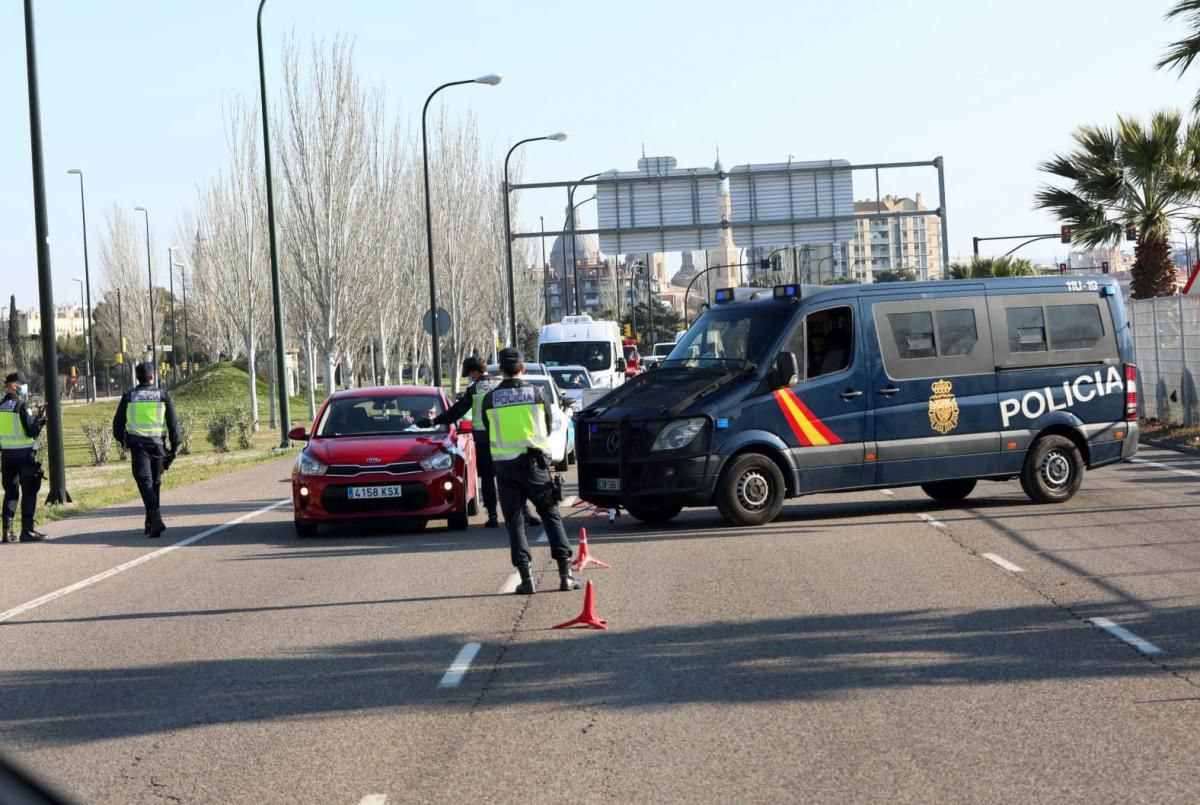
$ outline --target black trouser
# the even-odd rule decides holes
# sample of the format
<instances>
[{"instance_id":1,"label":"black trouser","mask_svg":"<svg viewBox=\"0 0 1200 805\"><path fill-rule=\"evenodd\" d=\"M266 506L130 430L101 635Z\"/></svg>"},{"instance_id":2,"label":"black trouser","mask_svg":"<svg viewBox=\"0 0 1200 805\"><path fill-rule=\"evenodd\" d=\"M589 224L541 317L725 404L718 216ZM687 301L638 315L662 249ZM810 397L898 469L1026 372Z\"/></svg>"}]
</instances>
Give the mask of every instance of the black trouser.
<instances>
[{"instance_id":1,"label":"black trouser","mask_svg":"<svg viewBox=\"0 0 1200 805\"><path fill-rule=\"evenodd\" d=\"M4 455L0 460L0 473L3 485L3 519L7 524L15 518L18 507L18 496L20 500L22 530L32 530L41 481L38 465L31 451L23 451L16 456Z\"/></svg>"},{"instance_id":2,"label":"black trouser","mask_svg":"<svg viewBox=\"0 0 1200 805\"><path fill-rule=\"evenodd\" d=\"M528 566L532 558L525 533L524 506L526 500L533 503L544 525L554 559L569 559L572 554L552 488L548 469L538 466L528 455L514 459L494 463L499 495L499 500L510 542L511 560L514 567Z\"/></svg>"},{"instance_id":3,"label":"black trouser","mask_svg":"<svg viewBox=\"0 0 1200 805\"><path fill-rule=\"evenodd\" d=\"M498 502L495 473L490 450L490 442L486 431L480 431L475 434L474 441L476 449L476 464L478 479L482 489L482 495L484 506L490 516L494 516L497 509Z\"/></svg>"},{"instance_id":4,"label":"black trouser","mask_svg":"<svg viewBox=\"0 0 1200 805\"><path fill-rule=\"evenodd\" d=\"M161 443L150 441L131 441L129 450L131 458L132 473L148 515L160 507L160 490L165 452Z\"/></svg>"}]
</instances>

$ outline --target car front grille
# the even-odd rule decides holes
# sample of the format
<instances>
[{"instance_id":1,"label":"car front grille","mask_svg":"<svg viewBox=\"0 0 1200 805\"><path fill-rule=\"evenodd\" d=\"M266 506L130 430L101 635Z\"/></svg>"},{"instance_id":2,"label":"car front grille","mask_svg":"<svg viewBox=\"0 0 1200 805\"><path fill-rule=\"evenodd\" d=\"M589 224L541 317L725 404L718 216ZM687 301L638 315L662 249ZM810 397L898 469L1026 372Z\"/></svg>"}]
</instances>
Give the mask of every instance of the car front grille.
<instances>
[{"instance_id":1,"label":"car front grille","mask_svg":"<svg viewBox=\"0 0 1200 805\"><path fill-rule=\"evenodd\" d=\"M386 474L399 475L420 472L422 468L418 462L400 462L384 465L330 465L326 473L327 476L342 477L353 477L366 474Z\"/></svg>"}]
</instances>

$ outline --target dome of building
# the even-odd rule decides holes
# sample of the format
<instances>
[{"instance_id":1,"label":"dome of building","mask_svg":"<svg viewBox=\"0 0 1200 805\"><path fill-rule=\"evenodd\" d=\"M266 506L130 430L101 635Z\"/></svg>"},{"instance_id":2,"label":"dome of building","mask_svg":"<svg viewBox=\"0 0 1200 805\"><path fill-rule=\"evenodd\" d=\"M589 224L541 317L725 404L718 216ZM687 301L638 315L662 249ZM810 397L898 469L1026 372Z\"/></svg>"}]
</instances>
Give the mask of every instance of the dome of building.
<instances>
[{"instance_id":1,"label":"dome of building","mask_svg":"<svg viewBox=\"0 0 1200 805\"><path fill-rule=\"evenodd\" d=\"M600 261L600 254L598 244L594 235L575 234L573 249L570 232L564 233L560 232L553 242L548 258L557 276L561 277L566 275L565 267L571 265L573 259L578 260L580 265ZM575 216L575 229L582 229L576 209Z\"/></svg>"}]
</instances>

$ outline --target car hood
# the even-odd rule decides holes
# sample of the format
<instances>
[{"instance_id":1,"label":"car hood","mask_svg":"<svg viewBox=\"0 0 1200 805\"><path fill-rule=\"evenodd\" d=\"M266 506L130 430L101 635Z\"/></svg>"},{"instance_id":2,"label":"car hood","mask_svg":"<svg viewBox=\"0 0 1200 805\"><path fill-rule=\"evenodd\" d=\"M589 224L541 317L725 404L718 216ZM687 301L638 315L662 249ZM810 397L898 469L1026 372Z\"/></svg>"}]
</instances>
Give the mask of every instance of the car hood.
<instances>
[{"instance_id":1,"label":"car hood","mask_svg":"<svg viewBox=\"0 0 1200 805\"><path fill-rule=\"evenodd\" d=\"M677 416L695 412L710 413L723 407L731 396L736 397L738 393L733 386L739 378L744 376L741 371L687 370L672 368L660 368L648 373L639 375L611 392L585 409L581 416L588 419L620 419L626 416L640 418L646 416Z\"/></svg>"},{"instance_id":2,"label":"car hood","mask_svg":"<svg viewBox=\"0 0 1200 805\"><path fill-rule=\"evenodd\" d=\"M306 449L316 459L326 464L352 464L365 465L369 463L388 464L407 461L418 461L453 445L453 440L448 434L432 434L428 436L411 435L379 437L345 437L325 439L313 439ZM377 463L368 459L378 459Z\"/></svg>"}]
</instances>

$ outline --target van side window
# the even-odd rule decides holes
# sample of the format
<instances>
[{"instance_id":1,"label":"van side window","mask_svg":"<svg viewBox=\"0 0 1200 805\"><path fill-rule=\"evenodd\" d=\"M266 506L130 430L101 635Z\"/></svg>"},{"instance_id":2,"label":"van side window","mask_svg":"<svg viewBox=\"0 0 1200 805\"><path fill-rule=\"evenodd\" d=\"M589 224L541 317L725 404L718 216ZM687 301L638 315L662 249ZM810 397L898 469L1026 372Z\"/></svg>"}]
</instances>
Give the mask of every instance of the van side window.
<instances>
[{"instance_id":1,"label":"van side window","mask_svg":"<svg viewBox=\"0 0 1200 805\"><path fill-rule=\"evenodd\" d=\"M940 354L944 356L961 356L970 354L978 340L975 315L974 310L968 309L937 310L938 343L940 347Z\"/></svg>"},{"instance_id":2,"label":"van side window","mask_svg":"<svg viewBox=\"0 0 1200 805\"><path fill-rule=\"evenodd\" d=\"M1097 304L1077 304L1073 305L1056 305L1047 307L1051 349L1055 350L1076 349L1088 349L1104 336L1104 330Z\"/></svg>"},{"instance_id":3,"label":"van side window","mask_svg":"<svg viewBox=\"0 0 1200 805\"><path fill-rule=\"evenodd\" d=\"M840 371L849 367L852 361L854 345L852 312L850 307L837 307L811 313L805 320L807 333L806 378L810 379Z\"/></svg>"},{"instance_id":4,"label":"van side window","mask_svg":"<svg viewBox=\"0 0 1200 805\"><path fill-rule=\"evenodd\" d=\"M1047 345L1042 307L1015 307L1007 309L1009 352L1038 352L1047 351Z\"/></svg>"},{"instance_id":5,"label":"van side window","mask_svg":"<svg viewBox=\"0 0 1200 805\"><path fill-rule=\"evenodd\" d=\"M892 313L887 316L899 355L903 359L937 357L932 313L924 311L908 313Z\"/></svg>"}]
</instances>

